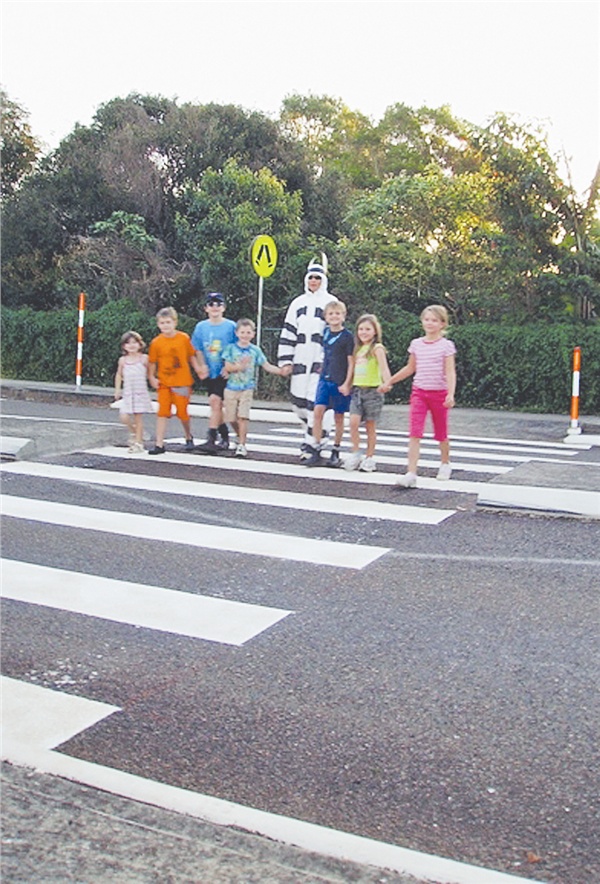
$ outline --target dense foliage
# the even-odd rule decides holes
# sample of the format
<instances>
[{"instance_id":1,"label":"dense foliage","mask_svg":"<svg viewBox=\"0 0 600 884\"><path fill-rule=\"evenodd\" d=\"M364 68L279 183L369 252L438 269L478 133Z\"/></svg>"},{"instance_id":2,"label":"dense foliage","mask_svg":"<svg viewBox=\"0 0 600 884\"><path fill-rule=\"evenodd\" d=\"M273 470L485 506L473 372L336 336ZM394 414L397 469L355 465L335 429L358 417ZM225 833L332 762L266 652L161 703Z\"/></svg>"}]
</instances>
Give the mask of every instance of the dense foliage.
<instances>
[{"instance_id":1,"label":"dense foliage","mask_svg":"<svg viewBox=\"0 0 600 884\"><path fill-rule=\"evenodd\" d=\"M290 296L299 291L305 263L322 250L329 256L333 289L355 309L398 307L415 312L432 300L448 304L455 322L553 320L592 314L600 298L600 255L597 217L598 179L583 202L560 179L542 131L522 126L499 113L485 129L455 118L448 108L415 110L397 103L376 123L327 96L289 96L277 121L235 106L178 104L166 98L133 94L101 105L90 127L77 126L53 153L34 162L36 147L21 110L3 95L3 174L9 178L4 189L3 226L4 304L46 310L68 304L84 289L94 307L125 297L150 312L167 302L192 315L197 313L203 292L224 289L233 305L251 309L256 282L248 261L248 250L255 235L267 232L277 240L281 261L267 288L266 305L276 322Z\"/></svg>"}]
</instances>

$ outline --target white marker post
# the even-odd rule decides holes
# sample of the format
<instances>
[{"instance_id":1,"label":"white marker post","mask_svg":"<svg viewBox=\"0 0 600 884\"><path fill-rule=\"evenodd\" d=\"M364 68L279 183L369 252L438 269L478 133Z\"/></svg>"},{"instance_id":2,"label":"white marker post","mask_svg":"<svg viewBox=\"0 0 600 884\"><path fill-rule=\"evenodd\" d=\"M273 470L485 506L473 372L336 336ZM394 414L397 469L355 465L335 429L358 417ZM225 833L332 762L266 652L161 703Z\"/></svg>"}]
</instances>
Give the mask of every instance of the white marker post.
<instances>
[{"instance_id":1,"label":"white marker post","mask_svg":"<svg viewBox=\"0 0 600 884\"><path fill-rule=\"evenodd\" d=\"M568 435L576 435L581 434L581 428L579 424L579 399L580 379L581 357L581 347L575 347L573 353L572 397L571 395L570 424L568 430Z\"/></svg>"},{"instance_id":2,"label":"white marker post","mask_svg":"<svg viewBox=\"0 0 600 884\"><path fill-rule=\"evenodd\" d=\"M79 297L78 310L77 350L76 363L76 387L80 389L82 381L82 358L84 334L84 325L85 305L86 297L84 293L80 293Z\"/></svg>"}]
</instances>

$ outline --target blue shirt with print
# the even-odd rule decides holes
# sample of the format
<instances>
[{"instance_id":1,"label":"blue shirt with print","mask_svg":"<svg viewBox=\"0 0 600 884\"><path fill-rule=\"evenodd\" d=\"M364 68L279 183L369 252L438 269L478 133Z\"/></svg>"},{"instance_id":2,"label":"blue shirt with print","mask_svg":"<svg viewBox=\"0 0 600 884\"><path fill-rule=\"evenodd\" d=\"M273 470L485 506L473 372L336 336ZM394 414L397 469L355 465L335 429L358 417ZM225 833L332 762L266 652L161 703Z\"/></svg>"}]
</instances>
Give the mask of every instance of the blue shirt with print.
<instances>
[{"instance_id":1,"label":"blue shirt with print","mask_svg":"<svg viewBox=\"0 0 600 884\"><path fill-rule=\"evenodd\" d=\"M235 322L229 319L224 319L218 323L213 323L207 319L199 322L194 329L191 340L195 350L201 352L209 370L209 375L211 379L219 377L223 368L223 352L225 347L236 340L235 330L236 326Z\"/></svg>"},{"instance_id":2,"label":"blue shirt with print","mask_svg":"<svg viewBox=\"0 0 600 884\"><path fill-rule=\"evenodd\" d=\"M250 344L246 347L242 347L236 342L227 346L223 352L223 358L224 362L235 364L247 358L248 363L241 371L231 372L227 381L227 389L238 391L255 388L255 368L264 364L267 360L265 355L261 349L256 345Z\"/></svg>"}]
</instances>

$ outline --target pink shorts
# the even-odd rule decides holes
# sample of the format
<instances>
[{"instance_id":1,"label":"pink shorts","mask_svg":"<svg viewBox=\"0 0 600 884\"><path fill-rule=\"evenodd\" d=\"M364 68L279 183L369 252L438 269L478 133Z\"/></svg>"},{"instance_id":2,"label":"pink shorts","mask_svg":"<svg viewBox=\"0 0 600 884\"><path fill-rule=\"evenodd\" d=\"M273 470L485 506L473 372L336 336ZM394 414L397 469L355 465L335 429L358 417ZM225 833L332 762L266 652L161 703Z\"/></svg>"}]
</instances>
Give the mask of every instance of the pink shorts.
<instances>
[{"instance_id":1,"label":"pink shorts","mask_svg":"<svg viewBox=\"0 0 600 884\"><path fill-rule=\"evenodd\" d=\"M434 431L434 439L439 442L445 442L448 438L448 408L443 406L447 395L447 390L425 390L413 387L410 399L410 405L409 436L415 438L422 438L424 431L427 412L431 413Z\"/></svg>"}]
</instances>

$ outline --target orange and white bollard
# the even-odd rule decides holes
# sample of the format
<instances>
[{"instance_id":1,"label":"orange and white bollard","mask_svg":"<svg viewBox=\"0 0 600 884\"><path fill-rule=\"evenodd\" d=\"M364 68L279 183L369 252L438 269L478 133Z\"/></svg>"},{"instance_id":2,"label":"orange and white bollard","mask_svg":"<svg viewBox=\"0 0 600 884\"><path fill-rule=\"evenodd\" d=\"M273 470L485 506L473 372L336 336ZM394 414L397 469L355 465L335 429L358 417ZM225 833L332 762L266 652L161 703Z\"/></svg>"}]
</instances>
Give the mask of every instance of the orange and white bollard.
<instances>
[{"instance_id":1,"label":"orange and white bollard","mask_svg":"<svg viewBox=\"0 0 600 884\"><path fill-rule=\"evenodd\" d=\"M85 304L86 297L84 293L80 293L79 297L78 308L79 313L78 318L77 343L76 370L76 386L80 388L82 381L82 360L84 333L84 326Z\"/></svg>"},{"instance_id":2,"label":"orange and white bollard","mask_svg":"<svg viewBox=\"0 0 600 884\"><path fill-rule=\"evenodd\" d=\"M573 353L572 395L571 398L570 421L568 432L569 435L581 434L581 428L579 424L579 396L580 380L581 358L581 347L575 347Z\"/></svg>"}]
</instances>

